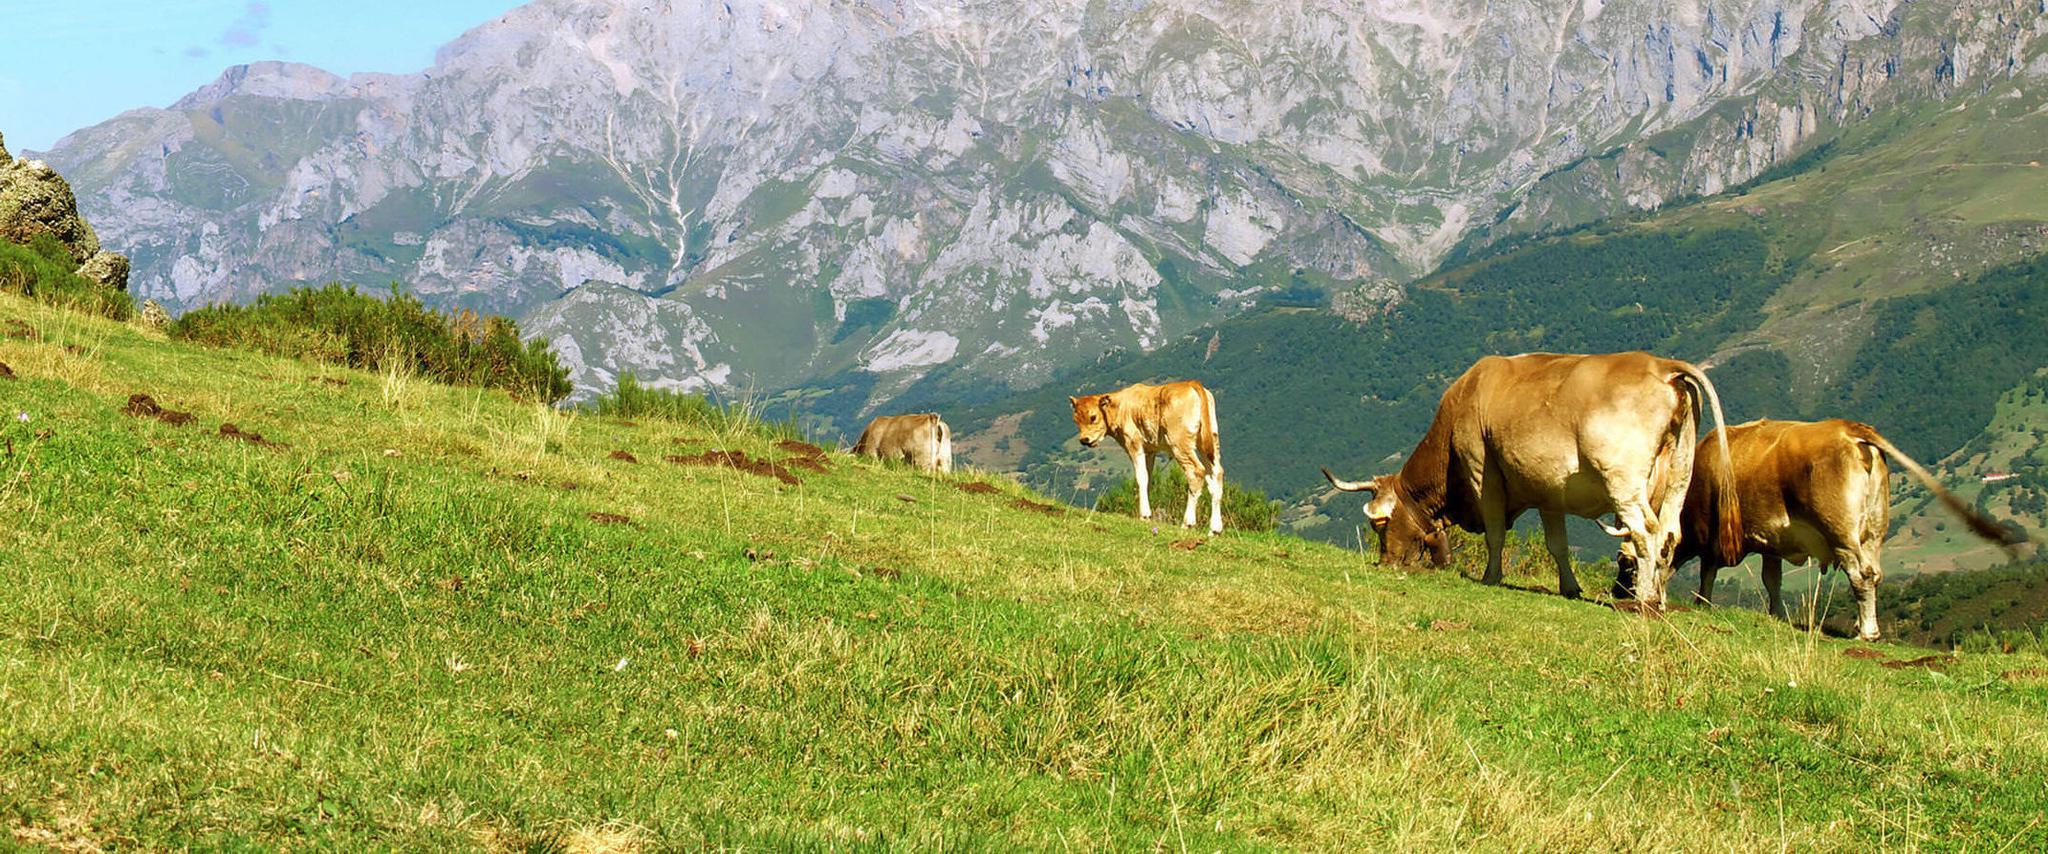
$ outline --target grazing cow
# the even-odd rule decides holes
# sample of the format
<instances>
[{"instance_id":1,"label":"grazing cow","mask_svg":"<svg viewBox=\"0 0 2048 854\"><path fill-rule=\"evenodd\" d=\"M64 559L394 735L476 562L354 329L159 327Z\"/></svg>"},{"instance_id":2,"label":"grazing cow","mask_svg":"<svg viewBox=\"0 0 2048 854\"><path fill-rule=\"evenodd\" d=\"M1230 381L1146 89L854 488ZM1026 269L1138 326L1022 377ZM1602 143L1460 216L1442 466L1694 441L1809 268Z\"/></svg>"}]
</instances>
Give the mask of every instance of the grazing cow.
<instances>
[{"instance_id":1,"label":"grazing cow","mask_svg":"<svg viewBox=\"0 0 2048 854\"><path fill-rule=\"evenodd\" d=\"M1484 582L1498 584L1506 532L1520 513L1533 508L1541 514L1549 552L1557 565L1560 594L1576 598L1582 590L1571 569L1564 514L1593 518L1614 512L1641 554L1663 557L1662 572L1642 572L1636 598L1650 607L1661 606L1682 503L1693 471L1694 441L1703 398L1720 422L1718 395L1702 371L1685 362L1636 352L1604 355L1532 354L1484 357L1450 385L1424 438L1399 472L1356 484L1323 472L1338 489L1373 493L1364 511L1380 537L1382 561L1400 564L1449 563L1445 530L1450 524L1485 534L1489 554ZM1722 520L1725 541L1732 550L1741 527L1731 504ZM1725 451L1714 476L1728 477Z\"/></svg>"},{"instance_id":2,"label":"grazing cow","mask_svg":"<svg viewBox=\"0 0 2048 854\"><path fill-rule=\"evenodd\" d=\"M1148 487L1152 454L1162 451L1170 453L1182 468L1188 484L1188 496L1182 524L1186 528L1195 526L1197 502L1205 487L1210 495L1209 532L1221 534L1223 485L1214 395L1196 380L1157 385L1134 384L1111 394L1069 397L1080 443L1091 448L1106 437L1117 442L1128 452L1135 470L1140 518L1151 519Z\"/></svg>"},{"instance_id":3,"label":"grazing cow","mask_svg":"<svg viewBox=\"0 0 2048 854\"><path fill-rule=\"evenodd\" d=\"M1876 586L1883 576L1879 553L1889 528L1889 459L1899 463L1979 536L2009 548L2025 539L1973 510L1869 425L1843 420L1804 422L1763 420L1727 428L1723 433L1734 459L1733 490L1696 468L1684 505L1674 568L1695 557L1702 558L1699 597L1710 604L1717 572L1752 553L1763 555L1762 577L1773 616L1784 616L1781 594L1782 562L1817 559L1823 570L1841 566L1857 599L1859 636L1866 641L1881 637L1876 617ZM1740 552L1709 554L1698 545L1711 535L1716 514L1730 504L1738 508L1743 527ZM1625 543L1620 558L1621 578L1626 579L1637 563L1635 554ZM1704 441L1695 455L1705 454Z\"/></svg>"},{"instance_id":4,"label":"grazing cow","mask_svg":"<svg viewBox=\"0 0 2048 854\"><path fill-rule=\"evenodd\" d=\"M875 417L866 427L854 447L854 453L890 461L906 462L928 472L950 472L952 467L951 429L934 413L916 414Z\"/></svg>"}]
</instances>

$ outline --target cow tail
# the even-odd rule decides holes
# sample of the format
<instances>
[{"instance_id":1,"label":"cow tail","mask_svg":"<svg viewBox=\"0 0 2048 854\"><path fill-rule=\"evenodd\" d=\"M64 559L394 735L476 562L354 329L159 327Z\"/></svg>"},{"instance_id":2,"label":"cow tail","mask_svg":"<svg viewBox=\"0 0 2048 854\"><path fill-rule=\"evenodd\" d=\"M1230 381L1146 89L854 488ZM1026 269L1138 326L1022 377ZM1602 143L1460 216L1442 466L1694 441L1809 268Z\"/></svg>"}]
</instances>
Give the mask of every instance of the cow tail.
<instances>
[{"instance_id":1,"label":"cow tail","mask_svg":"<svg viewBox=\"0 0 2048 854\"><path fill-rule=\"evenodd\" d=\"M1679 362L1678 369L1704 396L1715 420L1718 457L1718 464L1711 467L1716 489L1721 499L1713 503L1717 512L1718 547L1723 560L1732 565L1740 560L1742 553L1743 531L1732 453L1729 448L1725 420L1717 392L1703 371L1689 363Z\"/></svg>"},{"instance_id":2,"label":"cow tail","mask_svg":"<svg viewBox=\"0 0 2048 854\"><path fill-rule=\"evenodd\" d=\"M1202 426L1197 437L1198 449L1206 459L1210 467L1217 472L1221 471L1219 440L1219 428L1216 418L1215 398L1212 392L1203 387L1201 392L1205 408Z\"/></svg>"},{"instance_id":3,"label":"cow tail","mask_svg":"<svg viewBox=\"0 0 2048 854\"><path fill-rule=\"evenodd\" d=\"M1898 449L1869 425L1848 421L1849 431L1855 440L1879 451L1882 455L1898 463L1969 527L1974 534L2005 549L2009 556L2016 556L2015 546L2028 540L2024 533L2001 525L1984 515L1952 493L1918 463Z\"/></svg>"}]
</instances>

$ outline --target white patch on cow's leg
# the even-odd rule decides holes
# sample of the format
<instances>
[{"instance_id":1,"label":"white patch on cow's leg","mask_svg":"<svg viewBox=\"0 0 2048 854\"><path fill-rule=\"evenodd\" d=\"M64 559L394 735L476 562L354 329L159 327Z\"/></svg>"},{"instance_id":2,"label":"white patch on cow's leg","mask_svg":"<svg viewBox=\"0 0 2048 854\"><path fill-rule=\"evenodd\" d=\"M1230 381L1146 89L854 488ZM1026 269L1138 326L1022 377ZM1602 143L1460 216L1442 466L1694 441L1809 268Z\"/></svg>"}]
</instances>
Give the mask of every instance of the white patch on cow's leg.
<instances>
[{"instance_id":1,"label":"white patch on cow's leg","mask_svg":"<svg viewBox=\"0 0 2048 854\"><path fill-rule=\"evenodd\" d=\"M1148 520L1153 517L1149 500L1149 482L1150 452L1140 449L1131 452L1137 487L1139 512L1140 518Z\"/></svg>"},{"instance_id":2,"label":"white patch on cow's leg","mask_svg":"<svg viewBox=\"0 0 2048 854\"><path fill-rule=\"evenodd\" d=\"M1636 579L1636 600L1640 609L1661 610L1664 604L1664 588L1667 578L1666 568L1659 565L1663 557L1661 545L1647 530L1645 515L1642 508L1633 504L1625 504L1617 509L1617 521L1619 526L1627 530L1630 547L1637 556Z\"/></svg>"},{"instance_id":3,"label":"white patch on cow's leg","mask_svg":"<svg viewBox=\"0 0 2048 854\"><path fill-rule=\"evenodd\" d=\"M1222 470L1219 462L1210 461L1206 482L1210 497L1210 513L1209 530L1212 535L1221 534L1223 530L1222 504L1223 500L1223 485Z\"/></svg>"},{"instance_id":4,"label":"white patch on cow's leg","mask_svg":"<svg viewBox=\"0 0 2048 854\"><path fill-rule=\"evenodd\" d=\"M1572 568L1564 515L1554 511L1541 511L1540 515L1543 525L1547 548L1557 568L1560 595L1569 599L1579 599L1582 589Z\"/></svg>"},{"instance_id":5,"label":"white patch on cow's leg","mask_svg":"<svg viewBox=\"0 0 2048 854\"><path fill-rule=\"evenodd\" d=\"M1876 614L1876 594L1881 571L1875 562L1856 550L1844 549L1837 552L1837 558L1849 579L1858 607L1859 639L1866 641L1875 641L1882 638Z\"/></svg>"},{"instance_id":6,"label":"white patch on cow's leg","mask_svg":"<svg viewBox=\"0 0 2048 854\"><path fill-rule=\"evenodd\" d=\"M1768 610L1771 616L1784 620L1785 614L1781 594L1783 571L1783 560L1777 555L1764 555L1762 561L1760 576L1768 597Z\"/></svg>"}]
</instances>

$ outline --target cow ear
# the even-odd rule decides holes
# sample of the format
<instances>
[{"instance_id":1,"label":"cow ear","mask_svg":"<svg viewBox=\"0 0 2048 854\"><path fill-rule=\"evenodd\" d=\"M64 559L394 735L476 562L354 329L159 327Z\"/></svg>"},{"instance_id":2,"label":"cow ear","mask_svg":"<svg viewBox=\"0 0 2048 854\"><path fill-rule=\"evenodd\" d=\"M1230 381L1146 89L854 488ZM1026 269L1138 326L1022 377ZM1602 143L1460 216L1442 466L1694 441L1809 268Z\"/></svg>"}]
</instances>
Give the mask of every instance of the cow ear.
<instances>
[{"instance_id":1,"label":"cow ear","mask_svg":"<svg viewBox=\"0 0 2048 854\"><path fill-rule=\"evenodd\" d=\"M1112 399L1110 395L1102 395L1097 398L1097 405L1104 408L1109 408L1112 404Z\"/></svg>"}]
</instances>

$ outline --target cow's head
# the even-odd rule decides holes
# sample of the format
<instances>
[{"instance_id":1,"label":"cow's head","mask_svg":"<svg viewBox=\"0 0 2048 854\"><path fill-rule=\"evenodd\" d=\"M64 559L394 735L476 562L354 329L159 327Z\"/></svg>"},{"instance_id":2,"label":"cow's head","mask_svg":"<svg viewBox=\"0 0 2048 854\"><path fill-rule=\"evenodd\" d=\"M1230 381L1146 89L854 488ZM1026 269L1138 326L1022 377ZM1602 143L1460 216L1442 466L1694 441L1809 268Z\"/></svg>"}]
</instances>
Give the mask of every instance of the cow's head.
<instances>
[{"instance_id":1,"label":"cow's head","mask_svg":"<svg viewBox=\"0 0 2048 854\"><path fill-rule=\"evenodd\" d=\"M1070 397L1079 441L1084 446L1093 447L1105 437L1113 421L1117 407L1109 394L1079 397Z\"/></svg>"},{"instance_id":2,"label":"cow's head","mask_svg":"<svg viewBox=\"0 0 2048 854\"><path fill-rule=\"evenodd\" d=\"M1379 538L1381 563L1409 566L1446 566L1450 560L1449 539L1444 527L1427 516L1398 490L1397 475L1381 475L1363 483L1338 479L1324 468L1325 477L1338 489L1349 492L1366 492L1371 496L1364 506L1365 516Z\"/></svg>"}]
</instances>

